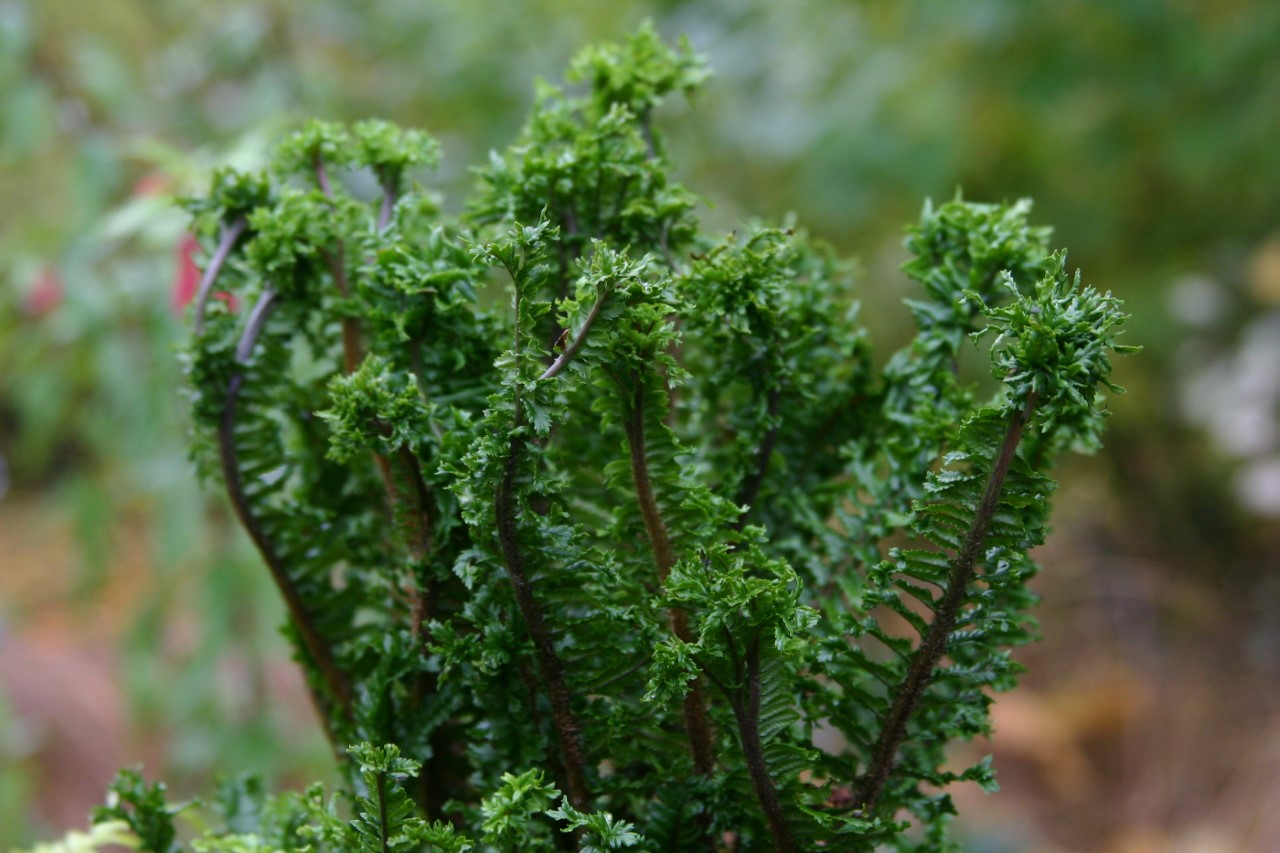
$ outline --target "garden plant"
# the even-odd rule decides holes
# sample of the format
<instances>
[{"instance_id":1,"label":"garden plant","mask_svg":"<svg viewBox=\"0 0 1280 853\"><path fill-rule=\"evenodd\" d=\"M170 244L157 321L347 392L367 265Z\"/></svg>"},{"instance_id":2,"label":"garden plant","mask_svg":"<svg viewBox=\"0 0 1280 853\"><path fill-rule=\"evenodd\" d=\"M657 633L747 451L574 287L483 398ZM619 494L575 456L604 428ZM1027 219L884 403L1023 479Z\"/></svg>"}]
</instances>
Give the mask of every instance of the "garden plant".
<instances>
[{"instance_id":1,"label":"garden plant","mask_svg":"<svg viewBox=\"0 0 1280 853\"><path fill-rule=\"evenodd\" d=\"M929 204L907 238L916 337L898 352L878 358L858 320L851 266L797 227L749 224L718 238L699 229L696 196L675 181L654 115L666 96L694 93L707 71L686 44L670 49L647 27L622 44L588 49L572 63L565 88L540 82L532 114L513 145L476 170L476 190L458 216L420 185L439 155L429 135L380 122L312 123L286 140L263 172L217 171L208 194L188 202L205 255L186 353L196 466L222 486L287 606L286 628L345 782L272 796L253 778L225 781L205 805L169 804L162 786L125 771L96 819L145 850L250 851L949 850L950 784L996 785L989 761L956 767L948 746L989 733L992 693L1014 687L1019 670L1009 651L1034 637L1031 551L1045 539L1056 458L1098 446L1116 342L1124 316L1113 297L1083 285L1026 204ZM180 842L181 814L194 814L195 839Z\"/></svg>"}]
</instances>

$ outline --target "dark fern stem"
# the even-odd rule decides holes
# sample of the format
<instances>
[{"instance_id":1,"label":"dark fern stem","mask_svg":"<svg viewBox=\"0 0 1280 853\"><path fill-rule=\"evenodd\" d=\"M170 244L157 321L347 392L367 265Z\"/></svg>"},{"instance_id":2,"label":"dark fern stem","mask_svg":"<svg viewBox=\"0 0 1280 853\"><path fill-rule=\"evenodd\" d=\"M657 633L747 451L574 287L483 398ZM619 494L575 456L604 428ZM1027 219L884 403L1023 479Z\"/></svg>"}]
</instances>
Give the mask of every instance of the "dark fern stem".
<instances>
[{"instance_id":1,"label":"dark fern stem","mask_svg":"<svg viewBox=\"0 0 1280 853\"><path fill-rule=\"evenodd\" d=\"M381 847L381 853L390 853L390 839L392 831L388 817L386 783L386 775L382 773L377 773L376 780L379 815L379 840Z\"/></svg>"},{"instance_id":2,"label":"dark fern stem","mask_svg":"<svg viewBox=\"0 0 1280 853\"><path fill-rule=\"evenodd\" d=\"M766 820L775 849L779 853L792 853L799 850L786 820L783 807L765 759L760 733L761 680L760 655L760 639L758 634L752 638L740 665L745 677L745 685L734 695L732 704L748 771Z\"/></svg>"},{"instance_id":3,"label":"dark fern stem","mask_svg":"<svg viewBox=\"0 0 1280 853\"><path fill-rule=\"evenodd\" d=\"M552 708L554 725L562 753L568 799L574 807L581 810L589 809L590 796L585 781L585 759L580 738L581 726L572 708L572 694L568 687L563 666L541 607L535 596L525 568L524 555L519 542L516 498L515 493L521 444L519 437L512 437L502 479L495 498L495 509L499 542L520 610L534 645L547 695Z\"/></svg>"},{"instance_id":4,"label":"dark fern stem","mask_svg":"<svg viewBox=\"0 0 1280 853\"><path fill-rule=\"evenodd\" d=\"M986 483L982 499L960 548L952 560L945 591L924 639L914 653L906 677L897 690L871 754L870 764L856 791L854 801L857 807L865 811L872 808L891 775L898 750L905 738L909 721L932 680L934 669L945 653L949 639L966 598L967 590L993 518L998 508L1004 482L1036 403L1035 393L1028 396L1024 405L1014 413Z\"/></svg>"},{"instance_id":5,"label":"dark fern stem","mask_svg":"<svg viewBox=\"0 0 1280 853\"><path fill-rule=\"evenodd\" d=\"M228 225L224 224L219 242L212 257L201 278L194 301L194 330L197 335L202 333L205 313L208 299L215 281L247 227L247 220L242 214Z\"/></svg>"},{"instance_id":6,"label":"dark fern stem","mask_svg":"<svg viewBox=\"0 0 1280 853\"><path fill-rule=\"evenodd\" d=\"M583 322L583 326L576 337L571 341L567 343L563 351L544 372L540 377L543 380L554 378L563 370L582 347L591 328L598 316L606 300L606 294L602 293L596 299ZM564 335L568 333L566 328Z\"/></svg>"},{"instance_id":7,"label":"dark fern stem","mask_svg":"<svg viewBox=\"0 0 1280 853\"><path fill-rule=\"evenodd\" d=\"M359 367L364 357L364 345L359 323L356 319L345 314L339 320L343 358L343 371L348 375L353 374ZM319 254L328 267L335 286L343 299L350 299L351 288L346 272L346 242L339 239L332 250L320 250ZM373 458L394 512L396 492L392 467L389 461L381 454L373 453ZM317 153L313 158L313 169L317 183L329 205L334 206L334 195L324 159ZM384 193L384 209L389 218L391 210ZM380 216L378 230L385 228Z\"/></svg>"},{"instance_id":8,"label":"dark fern stem","mask_svg":"<svg viewBox=\"0 0 1280 853\"><path fill-rule=\"evenodd\" d=\"M664 584L676 560L669 534L658 505L648 467L644 417L645 395L643 380L634 376L634 391L623 421L628 443L632 476L643 521L654 555L660 585ZM702 777L709 777L715 772L716 762L713 731L709 717L706 692L701 679L694 678L683 700L682 711L686 735L695 769ZM693 643L695 639L688 623L688 616L682 608L669 608L668 617L672 632L682 642ZM711 835L710 816L704 813L699 816L699 825L710 851L718 849L715 840Z\"/></svg>"},{"instance_id":9,"label":"dark fern stem","mask_svg":"<svg viewBox=\"0 0 1280 853\"><path fill-rule=\"evenodd\" d=\"M631 401L623 421L629 447L632 474L643 522L654 554L659 582L664 584L676 560L675 553L654 490L648 467L644 418L645 397L644 382L636 376ZM685 727L695 768L701 775L710 776L715 770L715 755L710 721L707 714L705 693L700 682L695 680L684 700ZM668 614L673 633L684 643L693 643L695 639L689 627L687 614L680 608L671 608Z\"/></svg>"},{"instance_id":10,"label":"dark fern stem","mask_svg":"<svg viewBox=\"0 0 1280 853\"><path fill-rule=\"evenodd\" d=\"M347 374L354 373L363 358L363 346L357 321L351 317L343 316L340 321L343 349L344 369ZM346 273L346 249L344 241L339 240L332 251L320 251L321 255L329 269L335 285L343 299L350 298L351 290ZM324 160L317 152L313 160L313 167L317 183L330 206L334 205L334 195ZM387 475L385 463L380 463L385 479Z\"/></svg>"},{"instance_id":11,"label":"dark fern stem","mask_svg":"<svg viewBox=\"0 0 1280 853\"><path fill-rule=\"evenodd\" d=\"M336 703L341 716L349 723L352 718L352 691L346 672L337 664L329 643L321 634L284 561L267 535L260 521L251 508L242 483L235 436L238 402L247 372L241 367L232 374L228 383L218 432L220 459L228 494L235 512L253 541L282 597L307 654L312 660L330 695L328 699L312 694L322 718L326 721L325 729L336 752L342 754L341 744L333 741L336 724L330 705ZM274 291L267 289L251 312L248 326L237 347L236 361L239 366L247 363L267 318L277 302Z\"/></svg>"},{"instance_id":12,"label":"dark fern stem","mask_svg":"<svg viewBox=\"0 0 1280 853\"><path fill-rule=\"evenodd\" d=\"M780 406L780 390L775 387L768 392L767 411L771 423L758 448L754 468L743 483L735 500L735 504L742 512L734 526L740 533L745 527L749 516L755 505L765 478L777 439L778 427L776 422Z\"/></svg>"},{"instance_id":13,"label":"dark fern stem","mask_svg":"<svg viewBox=\"0 0 1280 853\"><path fill-rule=\"evenodd\" d=\"M739 651L731 631L724 625L723 633L731 663L733 679L731 683L720 677L704 659L695 656L699 668L727 699L734 714L743 755L751 781L767 825L775 850L789 853L798 849L765 757L760 729L760 713L762 686L760 655L760 631L755 632L748 642L745 654Z\"/></svg>"},{"instance_id":14,"label":"dark fern stem","mask_svg":"<svg viewBox=\"0 0 1280 853\"><path fill-rule=\"evenodd\" d=\"M407 447L403 446L391 457L396 488L393 498L393 509L412 558L414 571L408 581L410 635L424 657L429 656L426 624L435 617L435 604L432 585L421 576L421 568L426 565L432 551L431 490L424 478L418 457ZM447 793L459 787L451 768L451 739L457 735L456 724L448 720L431 737L433 755L423 762L423 770L417 781L416 791L418 803L428 817L434 817L447 799ZM424 668L414 679L410 694L411 705L416 710L438 691L438 676ZM378 430L385 436L390 434L390 424L378 423Z\"/></svg>"}]
</instances>

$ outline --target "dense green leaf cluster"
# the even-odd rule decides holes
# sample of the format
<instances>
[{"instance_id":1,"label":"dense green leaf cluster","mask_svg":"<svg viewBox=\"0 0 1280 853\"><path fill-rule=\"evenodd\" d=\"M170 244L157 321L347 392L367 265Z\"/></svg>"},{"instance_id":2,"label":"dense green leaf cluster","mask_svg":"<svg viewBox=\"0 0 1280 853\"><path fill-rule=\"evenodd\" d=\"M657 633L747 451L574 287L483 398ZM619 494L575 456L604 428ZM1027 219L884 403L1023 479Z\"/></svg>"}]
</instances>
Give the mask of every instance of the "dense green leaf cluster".
<instances>
[{"instance_id":1,"label":"dense green leaf cluster","mask_svg":"<svg viewBox=\"0 0 1280 853\"><path fill-rule=\"evenodd\" d=\"M315 122L288 140L264 175L218 174L208 197L191 204L209 252L204 285L235 293L241 308L199 297L188 357L199 469L221 480L289 608L288 628L327 731L346 767L349 785L336 802L318 792L270 800L246 782L222 794L224 824L197 842L201 850L871 849L945 849L951 781L994 783L989 765L951 769L946 744L987 733L991 693L1015 684L1010 648L1031 638L1030 552L1045 536L1054 452L1096 445L1120 313L1116 300L1080 285L1029 218L1029 205L991 206L957 200L926 211L907 241L924 297L910 304L919 333L878 369L852 303L849 266L796 228L751 226L717 241L697 231L694 195L673 180L651 114L667 94L692 91L706 72L686 47L672 52L645 28L623 45L590 49L571 68L581 91L541 84L532 115L513 146L489 160L465 217L447 217L416 182L438 157L428 136L369 121L348 129ZM106 815L131 821L147 848L169 853L173 837L164 800L139 793L135 809ZM983 400L959 365L986 341L998 389Z\"/></svg>"}]
</instances>

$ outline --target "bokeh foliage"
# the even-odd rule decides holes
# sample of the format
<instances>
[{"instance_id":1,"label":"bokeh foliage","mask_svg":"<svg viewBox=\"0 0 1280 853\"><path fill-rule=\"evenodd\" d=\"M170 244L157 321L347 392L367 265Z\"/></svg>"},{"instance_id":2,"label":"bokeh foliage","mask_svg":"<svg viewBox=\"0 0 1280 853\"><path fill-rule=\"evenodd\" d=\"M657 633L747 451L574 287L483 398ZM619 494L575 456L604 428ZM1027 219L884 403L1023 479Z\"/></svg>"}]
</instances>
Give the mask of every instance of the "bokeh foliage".
<instances>
[{"instance_id":1,"label":"bokeh foliage","mask_svg":"<svg viewBox=\"0 0 1280 853\"><path fill-rule=\"evenodd\" d=\"M1135 315L1134 339L1150 344L1143 370L1127 365L1120 380L1133 391L1127 411L1114 421L1112 471L1134 510L1181 555L1263 547L1228 508L1201 440L1178 424L1164 288L1171 276L1193 270L1237 272L1243 256L1280 226L1279 110L1280 5L1260 0L1203 4L1174 0L978 0L964 4L737 0L589 3L566 0L515 0L495 9L459 0L332 0L205 3L189 0L0 0L0 199L0 478L6 501L41 501L70 519L82 552L77 586L87 598L102 581L119 524L138 524L145 530L151 575L136 604L142 617L124 638L129 693L151 727L176 731L168 779L201 778L219 756L235 767L250 753L278 771L269 742L282 728L258 715L251 739L225 725L241 709L213 699L209 676L231 652L273 647L277 612L261 574L221 510L198 495L188 473L173 347L179 335L172 294L185 221L169 199L203 183L213 162L254 165L285 128L311 115L345 121L377 116L428 129L443 142L445 188L471 184L460 168L511 136L529 101L530 75L553 76L579 45L633 30L646 15L668 36L686 32L717 70L693 110L672 123L669 143L684 182L705 189L726 224L746 210L774 217L799 210L811 231L874 262L916 215L921 197L1037 198L1037 214L1099 282L1123 295ZM179 665L145 665L187 602L199 602L195 650ZM887 292L859 294L874 334L893 339L909 320ZM22 766L0 756L0 785L22 792ZM16 820L0 819L0 846L32 837ZM25 601L5 602L3 618L21 627ZM1228 340L1253 303L1243 304L1220 335ZM0 814L22 814L16 794ZM175 677L189 679L182 690L162 689ZM1249 563L1246 549L1226 561Z\"/></svg>"}]
</instances>

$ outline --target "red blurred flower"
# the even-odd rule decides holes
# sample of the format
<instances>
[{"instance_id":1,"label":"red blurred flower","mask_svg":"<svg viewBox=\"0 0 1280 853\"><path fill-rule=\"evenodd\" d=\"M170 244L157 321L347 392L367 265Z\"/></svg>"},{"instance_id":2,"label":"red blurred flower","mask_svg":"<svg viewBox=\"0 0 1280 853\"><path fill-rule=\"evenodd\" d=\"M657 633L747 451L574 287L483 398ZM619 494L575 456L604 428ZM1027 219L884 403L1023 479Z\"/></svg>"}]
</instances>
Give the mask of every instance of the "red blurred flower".
<instances>
[{"instance_id":1,"label":"red blurred flower","mask_svg":"<svg viewBox=\"0 0 1280 853\"><path fill-rule=\"evenodd\" d=\"M193 234L185 233L179 243L177 249L177 266L171 294L173 312L179 314L194 299L199 289L202 273L195 260L196 254L199 250L199 243ZM232 294L224 291L218 291L211 294L216 298L223 300L233 312L237 309L238 302Z\"/></svg>"},{"instance_id":2,"label":"red blurred flower","mask_svg":"<svg viewBox=\"0 0 1280 853\"><path fill-rule=\"evenodd\" d=\"M195 255L199 248L198 240L187 232L179 242L177 253L177 267L172 290L172 304L174 312L180 314L187 304L193 300L197 292L201 278L201 272L195 261Z\"/></svg>"},{"instance_id":3,"label":"red blurred flower","mask_svg":"<svg viewBox=\"0 0 1280 853\"><path fill-rule=\"evenodd\" d=\"M42 269L28 290L23 305L23 311L29 316L35 317L49 313L61 303L64 297L64 289L61 278L54 267L49 266Z\"/></svg>"},{"instance_id":4,"label":"red blurred flower","mask_svg":"<svg viewBox=\"0 0 1280 853\"><path fill-rule=\"evenodd\" d=\"M170 189L171 179L162 172L154 171L145 174L135 182L132 188L132 195L136 197L145 197L161 195Z\"/></svg>"}]
</instances>

